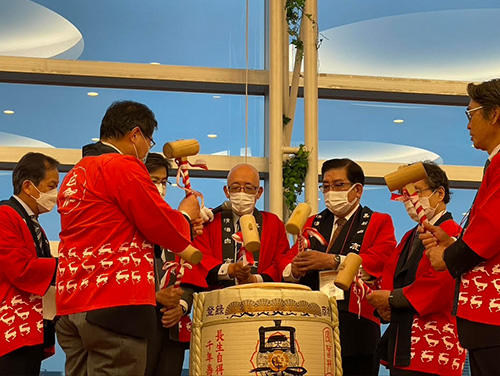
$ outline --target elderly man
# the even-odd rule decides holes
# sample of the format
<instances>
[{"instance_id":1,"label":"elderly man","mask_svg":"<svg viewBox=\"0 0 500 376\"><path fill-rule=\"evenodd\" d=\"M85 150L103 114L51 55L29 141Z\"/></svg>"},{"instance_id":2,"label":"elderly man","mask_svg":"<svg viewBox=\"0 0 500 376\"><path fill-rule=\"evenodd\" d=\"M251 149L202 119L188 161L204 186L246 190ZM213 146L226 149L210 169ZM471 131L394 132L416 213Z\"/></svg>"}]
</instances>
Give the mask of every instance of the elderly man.
<instances>
[{"instance_id":1,"label":"elderly man","mask_svg":"<svg viewBox=\"0 0 500 376\"><path fill-rule=\"evenodd\" d=\"M417 225L404 235L400 243L385 265L382 277L382 288L368 295L367 299L390 324L384 334L378 347L378 353L382 361L390 370L391 376L410 376L441 375L458 376L462 375L465 358L465 352L458 342L455 318L451 315L454 292L454 281L449 273L442 273L433 270L427 257L423 257L424 247L418 237ZM426 217L430 223L441 228L451 236L458 236L461 227L452 219L451 213L447 212L446 205L450 199L449 183L445 172L433 162L422 162L428 177L414 184ZM402 198L409 216L418 223L419 219L415 208L409 199Z\"/></svg>"},{"instance_id":2,"label":"elderly man","mask_svg":"<svg viewBox=\"0 0 500 376\"><path fill-rule=\"evenodd\" d=\"M227 178L227 184L224 188L225 195L230 200L232 209L216 214L212 222L205 224L203 234L195 238L193 245L204 253L201 267L196 267L191 271L186 271L183 281L201 285L200 281L196 282L193 278L205 277L208 285L211 289L246 283L281 281L278 266L279 261L289 248L289 244L283 222L275 215L271 213L257 210L254 206L263 193L258 172L253 166L246 164L240 164L231 169ZM239 217L246 214L251 214L255 217L259 232L261 243L261 249L254 254L255 266L247 265L243 262L238 260L238 251L239 245L232 239L232 235L239 230Z\"/></svg>"},{"instance_id":3,"label":"elderly man","mask_svg":"<svg viewBox=\"0 0 500 376\"><path fill-rule=\"evenodd\" d=\"M309 250L298 253L298 245L294 245L281 264L284 281L296 282L307 285L314 290L321 290L338 299L342 360L344 375L378 375L378 360L375 356L375 349L380 337L380 320L373 315L373 309L364 298L358 302L361 298L354 286L344 295L342 291L335 290L333 279L336 271L343 258L350 252L358 253L363 260L363 279L373 282L381 277L383 266L396 245L392 221L389 215L375 212L360 205L364 184L364 173L359 165L348 159L334 159L324 162L322 168L323 183L321 187L327 209L316 215L309 218L304 227L314 227L325 239L327 244L323 245L315 238L310 238Z\"/></svg>"},{"instance_id":4,"label":"elderly man","mask_svg":"<svg viewBox=\"0 0 500 376\"><path fill-rule=\"evenodd\" d=\"M468 120L468 128L475 148L486 151L489 155L485 166L484 177L469 214L462 234L458 239L449 236L440 228L436 226L426 225L427 233L421 234L421 239L428 250L427 254L435 270L447 270L457 281L454 311L457 317L458 333L461 345L469 350L470 367L473 376L479 375L483 376L498 375L498 359L500 355L500 279L498 275L500 271L500 158L498 154L500 147L500 78L476 85L472 83L468 85L467 90L470 100L466 113Z\"/></svg>"},{"instance_id":5,"label":"elderly man","mask_svg":"<svg viewBox=\"0 0 500 376\"><path fill-rule=\"evenodd\" d=\"M43 320L42 298L55 278L57 260L51 257L49 242L38 221L38 215L51 211L55 206L59 181L58 162L52 158L40 153L28 153L22 157L14 169L12 177L15 195L8 200L0 202L0 333L0 375L39 375L42 358L54 353L54 327L52 322Z\"/></svg>"}]
</instances>

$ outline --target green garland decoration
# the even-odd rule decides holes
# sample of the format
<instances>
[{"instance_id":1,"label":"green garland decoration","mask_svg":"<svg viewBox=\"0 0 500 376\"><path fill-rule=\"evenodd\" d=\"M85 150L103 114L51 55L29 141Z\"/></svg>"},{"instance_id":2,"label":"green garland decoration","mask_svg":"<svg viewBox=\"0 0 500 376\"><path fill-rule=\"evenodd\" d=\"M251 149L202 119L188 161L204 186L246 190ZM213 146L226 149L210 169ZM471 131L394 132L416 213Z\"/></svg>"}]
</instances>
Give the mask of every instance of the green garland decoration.
<instances>
[{"instance_id":1,"label":"green garland decoration","mask_svg":"<svg viewBox=\"0 0 500 376\"><path fill-rule=\"evenodd\" d=\"M303 55L303 41L299 38L300 29L300 25L302 14L303 14L306 0L286 0L285 6L286 16L286 20L288 24L288 33L291 38L290 43L295 46L298 54ZM306 14L307 18L308 16L311 20L311 16Z\"/></svg>"},{"instance_id":2,"label":"green garland decoration","mask_svg":"<svg viewBox=\"0 0 500 376\"><path fill-rule=\"evenodd\" d=\"M301 144L297 153L289 159L283 162L283 193L286 205L291 214L297 205L298 196L302 193L304 187L306 174L308 169L308 157L311 153L306 150L304 145Z\"/></svg>"}]
</instances>

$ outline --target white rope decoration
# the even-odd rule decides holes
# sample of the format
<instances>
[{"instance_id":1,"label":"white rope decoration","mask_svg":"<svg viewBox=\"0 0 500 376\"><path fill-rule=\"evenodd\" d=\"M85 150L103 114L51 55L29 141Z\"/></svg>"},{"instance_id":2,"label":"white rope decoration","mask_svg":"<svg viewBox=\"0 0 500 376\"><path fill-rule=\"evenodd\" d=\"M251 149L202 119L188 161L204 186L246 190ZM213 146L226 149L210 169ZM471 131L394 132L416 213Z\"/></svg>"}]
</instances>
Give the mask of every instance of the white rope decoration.
<instances>
[{"instance_id":1,"label":"white rope decoration","mask_svg":"<svg viewBox=\"0 0 500 376\"><path fill-rule=\"evenodd\" d=\"M202 293L195 293L193 303L193 314L192 329L190 349L190 368L189 366L191 376L197 376L202 375L202 341L201 334L203 314L205 302L205 298L206 294Z\"/></svg>"},{"instance_id":2,"label":"white rope decoration","mask_svg":"<svg viewBox=\"0 0 500 376\"><path fill-rule=\"evenodd\" d=\"M343 374L341 352L340 334L339 325L339 315L337 305L335 298L329 298L332 317L333 334L335 353L335 376L342 376Z\"/></svg>"}]
</instances>

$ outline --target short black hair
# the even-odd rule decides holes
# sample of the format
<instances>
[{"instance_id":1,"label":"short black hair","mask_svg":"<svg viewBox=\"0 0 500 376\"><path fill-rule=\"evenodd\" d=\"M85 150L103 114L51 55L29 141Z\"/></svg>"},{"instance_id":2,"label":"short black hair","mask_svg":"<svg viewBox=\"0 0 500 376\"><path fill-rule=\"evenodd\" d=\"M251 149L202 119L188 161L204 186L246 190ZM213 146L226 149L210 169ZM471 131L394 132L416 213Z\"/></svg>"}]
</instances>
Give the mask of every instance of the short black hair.
<instances>
[{"instance_id":1,"label":"short black hair","mask_svg":"<svg viewBox=\"0 0 500 376\"><path fill-rule=\"evenodd\" d=\"M494 79L479 84L469 83L467 87L467 92L470 98L478 103L483 106L483 118L489 118L491 110L495 107L500 105L500 79Z\"/></svg>"},{"instance_id":2,"label":"short black hair","mask_svg":"<svg viewBox=\"0 0 500 376\"><path fill-rule=\"evenodd\" d=\"M139 127L145 136L151 138L155 129L157 129L157 122L154 114L146 105L132 101L116 101L107 110L101 122L100 137L106 139L120 139L136 127Z\"/></svg>"},{"instance_id":3,"label":"short black hair","mask_svg":"<svg viewBox=\"0 0 500 376\"><path fill-rule=\"evenodd\" d=\"M31 152L24 155L18 162L13 171L12 178L14 192L15 196L21 193L23 182L27 180L31 181L37 187L46 176L47 170L55 169L59 166L59 162L53 158L41 153Z\"/></svg>"},{"instance_id":4,"label":"short black hair","mask_svg":"<svg viewBox=\"0 0 500 376\"><path fill-rule=\"evenodd\" d=\"M340 159L331 159L324 162L322 166L322 179L326 172L333 169L341 169L345 167L347 168L347 177L350 182L354 184L358 183L364 186L365 178L364 173L362 169L358 164L351 160L347 158Z\"/></svg>"},{"instance_id":5,"label":"short black hair","mask_svg":"<svg viewBox=\"0 0 500 376\"><path fill-rule=\"evenodd\" d=\"M444 198L443 200L445 204L449 203L450 199L449 181L446 174L444 170L441 169L438 165L431 161L422 161L423 165L428 177L426 181L430 188L434 191L440 187L443 187L445 192Z\"/></svg>"},{"instance_id":6,"label":"short black hair","mask_svg":"<svg viewBox=\"0 0 500 376\"><path fill-rule=\"evenodd\" d=\"M160 168L165 168L167 172L167 176L171 166L170 165L170 161L159 153L148 153L145 165L149 173L151 173L156 170Z\"/></svg>"}]
</instances>

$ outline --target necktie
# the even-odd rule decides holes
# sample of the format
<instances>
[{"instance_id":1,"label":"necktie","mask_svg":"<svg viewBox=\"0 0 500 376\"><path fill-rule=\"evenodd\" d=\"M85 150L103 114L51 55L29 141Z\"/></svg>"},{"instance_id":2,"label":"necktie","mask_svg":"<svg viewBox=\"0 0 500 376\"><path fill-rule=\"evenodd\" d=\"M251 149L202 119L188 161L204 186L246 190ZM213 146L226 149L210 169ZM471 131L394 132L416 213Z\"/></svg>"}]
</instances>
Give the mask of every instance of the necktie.
<instances>
[{"instance_id":1,"label":"necktie","mask_svg":"<svg viewBox=\"0 0 500 376\"><path fill-rule=\"evenodd\" d=\"M329 253L330 250L334 244L336 240L340 234L344 226L347 222L347 220L345 218L341 217L337 219L336 223L337 227L334 232L330 240L327 248L326 253Z\"/></svg>"},{"instance_id":2,"label":"necktie","mask_svg":"<svg viewBox=\"0 0 500 376\"><path fill-rule=\"evenodd\" d=\"M234 244L235 244L235 248L234 253L235 251L234 258L235 262L238 262L242 255L241 248L241 244L235 241ZM239 218L238 219L234 224L234 234L236 234L239 230L240 232Z\"/></svg>"},{"instance_id":3,"label":"necktie","mask_svg":"<svg viewBox=\"0 0 500 376\"><path fill-rule=\"evenodd\" d=\"M34 227L36 236L37 238L38 245L43 251L43 237L41 227L35 215L30 216L31 219Z\"/></svg>"},{"instance_id":4,"label":"necktie","mask_svg":"<svg viewBox=\"0 0 500 376\"><path fill-rule=\"evenodd\" d=\"M486 162L485 163L483 170L483 178L485 174L487 169L491 162L489 158L488 158Z\"/></svg>"}]
</instances>

